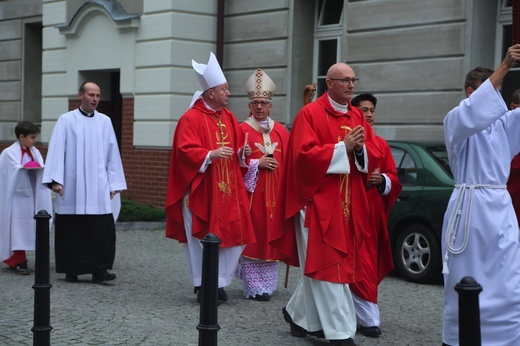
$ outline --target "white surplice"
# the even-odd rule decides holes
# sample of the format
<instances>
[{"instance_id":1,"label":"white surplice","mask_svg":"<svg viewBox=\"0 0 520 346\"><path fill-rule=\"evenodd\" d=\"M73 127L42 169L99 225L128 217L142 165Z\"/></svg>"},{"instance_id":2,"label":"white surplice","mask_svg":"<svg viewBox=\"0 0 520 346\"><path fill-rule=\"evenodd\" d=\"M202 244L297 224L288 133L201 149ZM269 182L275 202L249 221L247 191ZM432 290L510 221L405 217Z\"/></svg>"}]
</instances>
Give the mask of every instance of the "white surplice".
<instances>
[{"instance_id":1,"label":"white surplice","mask_svg":"<svg viewBox=\"0 0 520 346\"><path fill-rule=\"evenodd\" d=\"M448 113L444 121L444 134L451 168L457 185L451 196L444 220L442 236L442 251L445 283L444 298L443 342L450 345L459 345L458 294L453 288L465 276L472 276L484 288L479 295L482 345L520 345L520 249L518 224L509 194L505 187L509 175L511 159L520 151L520 109L509 112L499 92L487 80L457 107Z\"/></svg>"},{"instance_id":2,"label":"white surplice","mask_svg":"<svg viewBox=\"0 0 520 346\"><path fill-rule=\"evenodd\" d=\"M43 169L23 169L21 147L18 141L0 153L0 260L5 260L12 256L14 250L35 250L35 238L36 222L33 215L44 209L52 216L52 201L50 191L41 185L43 173ZM44 161L38 149L32 147L30 151L34 161L43 167Z\"/></svg>"},{"instance_id":3,"label":"white surplice","mask_svg":"<svg viewBox=\"0 0 520 346\"><path fill-rule=\"evenodd\" d=\"M50 141L43 177L43 183L49 187L53 181L63 185L63 196L56 195L57 203L56 213L62 214L83 215L81 214L99 215L112 213L110 198L110 191L118 191L127 189L117 141L110 118L104 114L95 111L93 117L85 116L77 109L60 116L54 128Z\"/></svg>"}]
</instances>

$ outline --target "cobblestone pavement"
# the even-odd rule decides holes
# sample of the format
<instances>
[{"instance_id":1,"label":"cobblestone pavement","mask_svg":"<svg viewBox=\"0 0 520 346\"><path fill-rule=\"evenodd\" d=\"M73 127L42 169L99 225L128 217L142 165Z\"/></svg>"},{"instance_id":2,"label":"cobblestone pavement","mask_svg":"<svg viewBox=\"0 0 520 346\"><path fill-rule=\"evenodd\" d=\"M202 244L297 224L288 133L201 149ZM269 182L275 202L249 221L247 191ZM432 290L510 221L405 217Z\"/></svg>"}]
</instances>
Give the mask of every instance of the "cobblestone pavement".
<instances>
[{"instance_id":1,"label":"cobblestone pavement","mask_svg":"<svg viewBox=\"0 0 520 346\"><path fill-rule=\"evenodd\" d=\"M128 230L117 232L117 253L113 272L117 274L117 279L107 284L92 284L90 275L80 276L80 283L69 283L64 280L64 275L55 273L53 253L50 260L51 270L51 345L198 345L199 305L187 278L182 246L175 241L165 238L163 230ZM389 276L382 282L380 289L380 303L383 335L375 340L357 333L355 340L358 345L441 345L442 287L438 285L427 286L409 283L397 277ZM281 311L289 299L297 283L299 268L291 268L288 287L284 288L286 265L280 264L278 290L269 302L260 302L243 299L240 283L236 280L226 290L230 300L220 305L218 311L218 322L221 328L217 334L219 345L302 345L311 346L328 345L327 341L312 337L300 338L291 337L288 324L284 322ZM22 276L11 273L4 264L0 271L0 345L7 346L33 345L33 328L34 274ZM30 270L34 271L34 253L28 253Z\"/></svg>"}]
</instances>

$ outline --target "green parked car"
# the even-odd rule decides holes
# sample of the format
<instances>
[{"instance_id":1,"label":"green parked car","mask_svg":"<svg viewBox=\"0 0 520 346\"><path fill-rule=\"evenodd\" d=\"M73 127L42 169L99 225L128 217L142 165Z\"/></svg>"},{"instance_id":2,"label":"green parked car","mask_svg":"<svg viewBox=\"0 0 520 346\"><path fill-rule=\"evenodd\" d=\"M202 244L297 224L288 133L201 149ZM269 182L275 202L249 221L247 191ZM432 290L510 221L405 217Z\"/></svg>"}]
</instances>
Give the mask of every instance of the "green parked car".
<instances>
[{"instance_id":1,"label":"green parked car","mask_svg":"<svg viewBox=\"0 0 520 346\"><path fill-rule=\"evenodd\" d=\"M388 223L388 227L393 253L395 269L405 278L410 281L420 283L428 283L441 282L441 233L444 214L455 183L449 165L444 142L398 141L388 141L395 160L398 176L402 186L402 190L392 209Z\"/></svg>"}]
</instances>

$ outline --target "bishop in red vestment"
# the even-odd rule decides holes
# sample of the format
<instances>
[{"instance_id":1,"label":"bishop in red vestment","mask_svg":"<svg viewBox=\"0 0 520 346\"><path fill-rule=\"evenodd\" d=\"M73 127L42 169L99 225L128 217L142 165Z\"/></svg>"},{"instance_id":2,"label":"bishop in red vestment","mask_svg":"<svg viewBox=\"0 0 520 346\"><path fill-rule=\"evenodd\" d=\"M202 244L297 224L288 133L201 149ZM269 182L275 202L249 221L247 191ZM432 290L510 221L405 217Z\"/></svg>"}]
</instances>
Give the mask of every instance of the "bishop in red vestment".
<instances>
[{"instance_id":1,"label":"bishop in red vestment","mask_svg":"<svg viewBox=\"0 0 520 346\"><path fill-rule=\"evenodd\" d=\"M237 270L237 276L243 281L244 297L262 301L268 301L276 289L278 270L278 258L273 247L268 244L268 237L271 230L274 210L276 209L276 198L281 174L284 168L284 160L289 134L284 126L270 118L271 101L276 85L264 71L257 69L250 77L246 83L246 87L250 100L249 105L250 115L248 119L240 125L245 134L252 152L248 159L248 169L244 178L249 197L249 205L255 233L256 242L246 246L242 255L241 262Z\"/></svg>"},{"instance_id":2,"label":"bishop in red vestment","mask_svg":"<svg viewBox=\"0 0 520 346\"><path fill-rule=\"evenodd\" d=\"M248 201L239 164L244 144L244 136L234 115L226 107L230 95L227 82L213 53L211 53L208 65L192 62L200 84L204 91L195 93L192 107L180 118L175 131L172 148L166 206L167 215L166 236L186 244L185 251L190 277L197 294L201 285L202 267L202 247L200 240L210 232L215 234L221 241L219 255L219 300L226 301L228 297L223 288L231 283L241 253L245 244L251 243L255 240L248 208Z\"/></svg>"},{"instance_id":3,"label":"bishop in red vestment","mask_svg":"<svg viewBox=\"0 0 520 346\"><path fill-rule=\"evenodd\" d=\"M225 146L231 148L236 154L245 140L234 115L225 108L219 113L210 110L205 107L201 98L180 119L175 132L172 148L169 181L167 193L167 221L166 236L181 242L187 242L181 207L183 202L183 196L188 193L187 205L192 213L192 227L191 234L195 237L201 239L210 232L216 234L222 242L220 247L229 247L251 243L254 239L248 208L249 203L243 182L237 155L233 154L224 159L215 159L203 173L199 171L203 165L209 152Z\"/></svg>"}]
</instances>

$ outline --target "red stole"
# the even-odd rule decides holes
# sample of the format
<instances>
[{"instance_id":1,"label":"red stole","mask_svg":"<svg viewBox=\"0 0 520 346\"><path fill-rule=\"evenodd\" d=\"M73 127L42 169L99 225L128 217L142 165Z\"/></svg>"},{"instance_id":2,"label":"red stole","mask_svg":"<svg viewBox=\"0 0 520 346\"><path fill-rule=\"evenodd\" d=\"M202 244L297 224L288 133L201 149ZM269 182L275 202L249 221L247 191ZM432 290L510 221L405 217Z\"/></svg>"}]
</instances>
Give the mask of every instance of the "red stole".
<instances>
[{"instance_id":1,"label":"red stole","mask_svg":"<svg viewBox=\"0 0 520 346\"><path fill-rule=\"evenodd\" d=\"M25 161L24 160L24 155L28 155L30 158L29 162L30 161L34 161L32 154L30 150L31 149L27 147L25 148L21 146L20 145L21 150L21 154L22 158L21 162Z\"/></svg>"}]
</instances>

